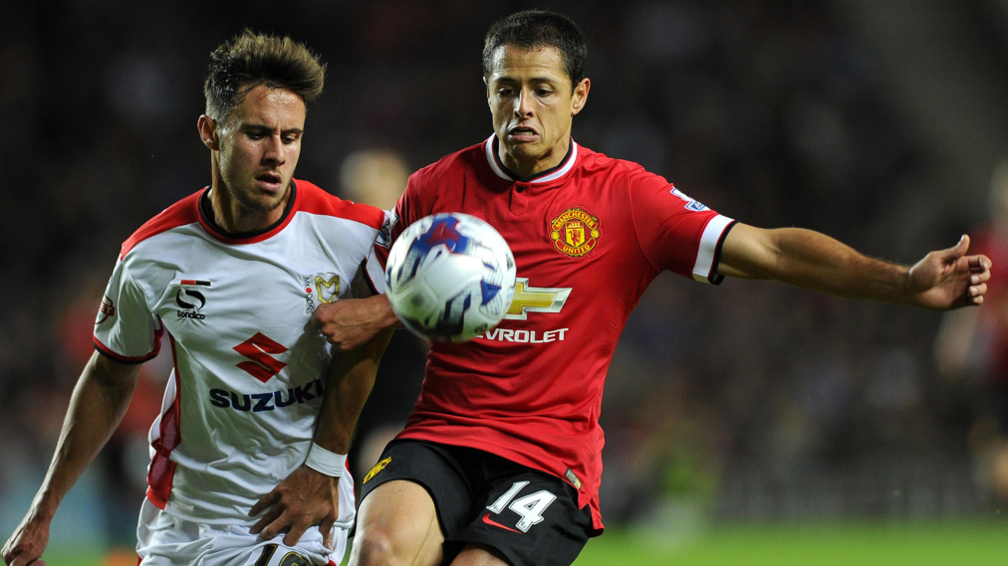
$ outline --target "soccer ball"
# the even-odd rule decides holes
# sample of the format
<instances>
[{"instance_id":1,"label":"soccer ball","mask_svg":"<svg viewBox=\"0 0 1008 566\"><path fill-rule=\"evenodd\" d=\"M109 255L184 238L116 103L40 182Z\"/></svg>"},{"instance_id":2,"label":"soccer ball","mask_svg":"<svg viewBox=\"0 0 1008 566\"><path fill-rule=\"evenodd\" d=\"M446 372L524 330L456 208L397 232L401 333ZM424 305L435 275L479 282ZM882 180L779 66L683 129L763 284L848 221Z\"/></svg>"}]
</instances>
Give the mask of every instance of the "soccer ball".
<instances>
[{"instance_id":1,"label":"soccer ball","mask_svg":"<svg viewBox=\"0 0 1008 566\"><path fill-rule=\"evenodd\" d=\"M510 307L515 291L516 268L512 252L503 237L489 224L475 217L460 213L440 213L420 219L405 229L391 248L385 271L386 293L395 315L413 332L437 341L463 342L485 333L500 322Z\"/></svg>"}]
</instances>

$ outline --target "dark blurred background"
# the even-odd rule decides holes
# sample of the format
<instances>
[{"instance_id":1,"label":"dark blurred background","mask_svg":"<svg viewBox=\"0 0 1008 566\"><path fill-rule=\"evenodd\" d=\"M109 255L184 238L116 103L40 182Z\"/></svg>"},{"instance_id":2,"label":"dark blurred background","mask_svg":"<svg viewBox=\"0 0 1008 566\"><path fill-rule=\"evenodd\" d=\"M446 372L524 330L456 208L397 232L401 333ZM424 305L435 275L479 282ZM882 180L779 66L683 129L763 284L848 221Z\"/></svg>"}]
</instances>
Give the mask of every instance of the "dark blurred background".
<instances>
[{"instance_id":1,"label":"dark blurred background","mask_svg":"<svg viewBox=\"0 0 1008 566\"><path fill-rule=\"evenodd\" d=\"M0 530L5 539L26 510L50 459L72 388L91 350L91 326L122 241L149 217L210 182L209 156L196 131L209 52L244 28L286 34L306 43L329 64L325 94L310 106L298 176L343 196L391 207L409 173L492 133L480 63L483 34L493 21L521 8L550 8L574 18L588 37L591 99L573 125L577 142L614 157L635 160L718 212L756 226L803 226L827 233L871 255L909 264L988 222L991 175L1008 152L1008 2L1001 0L812 0L467 2L463 1L146 2L44 0L4 4L0 14L0 185L7 212L0 234ZM940 372L932 354L943 318L939 313L821 296L777 284L731 280L714 289L666 273L653 284L627 325L609 373L602 420L607 433L602 504L607 526L657 525L683 533L711 521L813 520L844 517L931 518L992 515L1001 512L1002 432L984 407L991 395L983 361ZM52 544L95 543L131 548L147 463L146 430L157 411L171 361L148 362L130 412L111 443L67 499L54 526ZM385 358L375 393L364 412L355 455L359 479L374 460L374 446L403 423L419 388L426 345L401 331Z\"/></svg>"}]
</instances>

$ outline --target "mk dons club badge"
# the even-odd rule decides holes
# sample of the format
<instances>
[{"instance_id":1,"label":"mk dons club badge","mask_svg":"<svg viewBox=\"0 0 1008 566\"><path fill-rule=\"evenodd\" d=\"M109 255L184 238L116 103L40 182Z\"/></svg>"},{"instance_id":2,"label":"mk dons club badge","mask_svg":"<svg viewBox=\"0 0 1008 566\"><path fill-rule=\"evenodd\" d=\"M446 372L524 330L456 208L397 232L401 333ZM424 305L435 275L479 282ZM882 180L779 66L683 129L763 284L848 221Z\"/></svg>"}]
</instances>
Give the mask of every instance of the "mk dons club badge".
<instances>
[{"instance_id":1,"label":"mk dons club badge","mask_svg":"<svg viewBox=\"0 0 1008 566\"><path fill-rule=\"evenodd\" d=\"M341 290L341 281L338 274L330 273L322 273L311 276L303 277L303 283L305 287L306 299L306 314L312 314L318 304L323 304L330 303L336 300L340 294Z\"/></svg>"},{"instance_id":2,"label":"mk dons club badge","mask_svg":"<svg viewBox=\"0 0 1008 566\"><path fill-rule=\"evenodd\" d=\"M601 234L599 218L580 208L571 208L550 221L549 227L550 231L550 237L556 249L567 256L574 258L583 256L593 250Z\"/></svg>"}]
</instances>

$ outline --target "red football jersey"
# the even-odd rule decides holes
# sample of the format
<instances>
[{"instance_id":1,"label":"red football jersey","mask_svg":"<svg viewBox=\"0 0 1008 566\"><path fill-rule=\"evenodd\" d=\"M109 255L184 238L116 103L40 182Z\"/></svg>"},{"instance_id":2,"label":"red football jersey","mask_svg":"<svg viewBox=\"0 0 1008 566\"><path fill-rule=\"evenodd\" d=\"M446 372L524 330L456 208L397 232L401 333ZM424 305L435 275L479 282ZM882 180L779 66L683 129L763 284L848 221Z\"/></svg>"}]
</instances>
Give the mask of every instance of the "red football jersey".
<instances>
[{"instance_id":1,"label":"red football jersey","mask_svg":"<svg viewBox=\"0 0 1008 566\"><path fill-rule=\"evenodd\" d=\"M496 328L466 344L432 343L421 393L400 437L482 449L529 467L560 476L579 491L579 506L590 505L596 530L603 529L598 500L604 438L598 421L605 377L617 342L628 316L651 281L664 269L702 281L718 283L716 268L720 245L733 222L676 190L671 183L634 163L610 158L573 143L562 164L528 179L515 180L498 159L496 137L464 149L414 173L397 205L393 239L415 220L438 212L462 212L481 218L495 227L509 243L517 265L517 287L507 318ZM383 264L388 250L379 250Z\"/></svg>"},{"instance_id":2,"label":"red football jersey","mask_svg":"<svg viewBox=\"0 0 1008 566\"><path fill-rule=\"evenodd\" d=\"M979 342L983 345L989 379L995 383L1008 385L1008 288L1001 277L992 277L987 283L987 291L984 298L984 308L979 309L978 314L980 325L978 330ZM985 255L992 260L995 269L1008 264L1008 233L994 225L979 231L968 253Z\"/></svg>"}]
</instances>

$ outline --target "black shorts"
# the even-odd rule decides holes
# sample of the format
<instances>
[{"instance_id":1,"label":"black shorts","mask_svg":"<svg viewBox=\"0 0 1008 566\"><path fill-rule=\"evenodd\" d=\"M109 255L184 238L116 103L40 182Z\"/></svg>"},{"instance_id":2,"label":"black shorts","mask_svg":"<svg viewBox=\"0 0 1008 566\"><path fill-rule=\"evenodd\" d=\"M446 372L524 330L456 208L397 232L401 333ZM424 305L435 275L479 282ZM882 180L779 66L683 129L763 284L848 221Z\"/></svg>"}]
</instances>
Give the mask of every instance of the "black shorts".
<instances>
[{"instance_id":1,"label":"black shorts","mask_svg":"<svg viewBox=\"0 0 1008 566\"><path fill-rule=\"evenodd\" d=\"M589 507L577 508L578 492L558 477L520 465L498 456L474 449L413 440L396 440L387 446L378 463L363 480L361 502L376 487L390 480L408 480L423 486L433 498L441 526L446 535L444 564L448 564L471 542L495 548L514 566L570 566L593 533L593 524Z\"/></svg>"}]
</instances>

